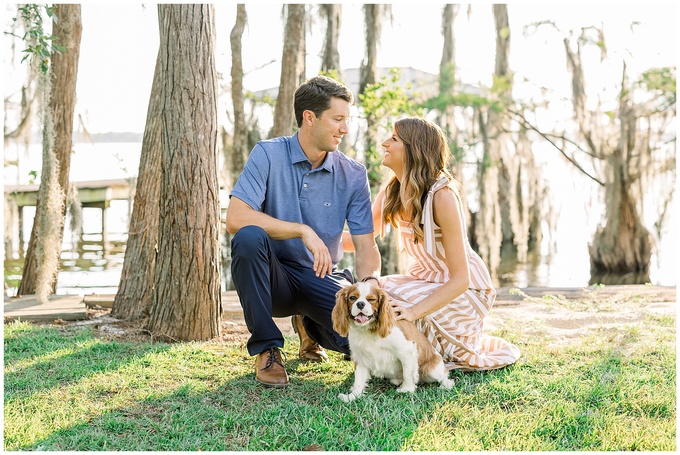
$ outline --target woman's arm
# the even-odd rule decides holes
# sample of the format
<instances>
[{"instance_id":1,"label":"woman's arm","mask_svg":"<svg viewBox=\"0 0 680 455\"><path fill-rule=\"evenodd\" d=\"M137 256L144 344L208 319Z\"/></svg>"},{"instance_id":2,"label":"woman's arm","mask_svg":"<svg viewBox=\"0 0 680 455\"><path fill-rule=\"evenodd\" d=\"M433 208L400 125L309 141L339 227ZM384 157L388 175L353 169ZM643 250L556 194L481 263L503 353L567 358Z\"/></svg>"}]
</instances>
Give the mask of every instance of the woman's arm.
<instances>
[{"instance_id":1,"label":"woman's arm","mask_svg":"<svg viewBox=\"0 0 680 455\"><path fill-rule=\"evenodd\" d=\"M375 241L375 236L379 233L375 226L379 226L376 221L376 207L379 215L382 202L382 191L376 198L372 209L374 229L374 234L352 235L347 231L343 232L342 239L343 251L348 252L355 252L355 266L357 278L360 280L368 276L372 276L379 277L381 270L381 260L379 251Z\"/></svg>"},{"instance_id":2,"label":"woman's arm","mask_svg":"<svg viewBox=\"0 0 680 455\"><path fill-rule=\"evenodd\" d=\"M382 227L383 223L382 216L382 208L384 203L385 193L384 187L383 189L379 191L372 206L372 213L374 229L374 238L381 235Z\"/></svg>"},{"instance_id":3,"label":"woman's arm","mask_svg":"<svg viewBox=\"0 0 680 455\"><path fill-rule=\"evenodd\" d=\"M373 237L380 235L380 227L382 226L382 222L381 218L382 210L381 210L384 198L384 190L381 190L378 194L372 206L372 213L374 229ZM343 252L354 252L355 248L352 237L348 231L344 231L342 237Z\"/></svg>"},{"instance_id":4,"label":"woman's arm","mask_svg":"<svg viewBox=\"0 0 680 455\"><path fill-rule=\"evenodd\" d=\"M393 305L398 319L404 319L414 321L442 308L468 289L469 283L469 268L465 246L465 237L459 204L452 190L448 187L434 193L433 203L434 221L441 229L445 260L450 275L448 281L429 296L417 304L409 308L404 308L398 305Z\"/></svg>"}]
</instances>

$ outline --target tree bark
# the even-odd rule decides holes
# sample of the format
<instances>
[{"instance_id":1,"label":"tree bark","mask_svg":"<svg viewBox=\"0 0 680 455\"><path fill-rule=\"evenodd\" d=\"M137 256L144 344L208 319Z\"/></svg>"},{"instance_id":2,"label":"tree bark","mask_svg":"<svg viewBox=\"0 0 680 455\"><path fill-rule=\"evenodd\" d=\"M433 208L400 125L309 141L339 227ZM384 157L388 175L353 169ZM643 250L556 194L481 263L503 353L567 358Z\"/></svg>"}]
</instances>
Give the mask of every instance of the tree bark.
<instances>
[{"instance_id":1,"label":"tree bark","mask_svg":"<svg viewBox=\"0 0 680 455\"><path fill-rule=\"evenodd\" d=\"M323 15L326 19L326 31L325 35L324 48L322 56L321 70L325 72L331 71L335 71L342 80L342 72L340 66L340 57L338 49L340 29L341 27L342 4L322 4L320 7Z\"/></svg>"},{"instance_id":2,"label":"tree bark","mask_svg":"<svg viewBox=\"0 0 680 455\"><path fill-rule=\"evenodd\" d=\"M156 261L154 296L149 324L150 331L161 338L176 340L207 340L219 335L222 309L220 278L219 225L216 142L217 132L217 83L214 53L214 10L212 5L187 4L175 5L160 4L159 9L161 64L165 72L161 87L163 98L160 208L158 250Z\"/></svg>"},{"instance_id":3,"label":"tree bark","mask_svg":"<svg viewBox=\"0 0 680 455\"><path fill-rule=\"evenodd\" d=\"M494 121L487 119L494 114L489 112L486 119L481 111L479 112L479 125L483 148L483 157L479 167L478 179L479 185L479 210L474 220L474 237L477 244L479 256L486 262L493 281L497 281L497 270L500 263L500 250L502 241L500 204L498 199L499 191L499 183L498 179L500 155L497 138L492 139L487 127L493 127Z\"/></svg>"},{"instance_id":4,"label":"tree bark","mask_svg":"<svg viewBox=\"0 0 680 455\"><path fill-rule=\"evenodd\" d=\"M642 194L636 195L633 189L636 175L640 175L634 164L642 152L637 150L637 127L639 106L634 105L631 96L633 87L628 83L625 64L623 68L617 118L618 132L609 131L599 120L604 115L595 115L588 110L584 76L580 50L580 39L575 52L570 47L569 40L564 39L568 68L572 77L572 102L579 135L590 156L604 163L605 213L605 223L597 231L589 248L591 268L591 283L599 282L607 284L619 283L623 274L627 284L644 283L648 281L653 237L642 223L637 205L641 204ZM601 42L605 41L600 30Z\"/></svg>"},{"instance_id":5,"label":"tree bark","mask_svg":"<svg viewBox=\"0 0 680 455\"><path fill-rule=\"evenodd\" d=\"M504 162L512 161L507 143L511 138L503 132L510 130L505 124L505 117L488 108L485 113L480 113L480 129L484 151L479 170L479 180L480 202L479 212L475 219L475 237L480 255L487 264L494 280L496 279L496 272L500 262L500 251L503 238L503 222L514 211L509 202L513 200L509 192L515 191L509 178L512 173ZM506 5L492 5L496 27L496 37L495 78L499 79L509 79L509 41L510 38ZM511 85L509 80L508 85L500 94L501 101L508 102L511 94Z\"/></svg>"},{"instance_id":6,"label":"tree bark","mask_svg":"<svg viewBox=\"0 0 680 455\"><path fill-rule=\"evenodd\" d=\"M498 165L499 201L501 213L505 216L501 216L501 229L503 241L511 244L515 242L515 229L520 229L520 218L518 213L516 192L518 183L517 179L519 171L516 156L512 156L506 142L511 140L510 135L502 133L509 130L506 117L494 114L489 116L498 124L489 129L494 131L494 135L498 134L500 149ZM494 4L492 7L494 16L496 32L496 42L495 77L501 80L506 80L508 84L500 94L503 101L510 101L512 86L509 71L510 32L507 5L503 4Z\"/></svg>"},{"instance_id":7,"label":"tree bark","mask_svg":"<svg viewBox=\"0 0 680 455\"><path fill-rule=\"evenodd\" d=\"M227 165L225 186L228 192L232 189L244 167L250 148L248 138L248 126L246 120L243 84L242 37L247 20L247 12L244 4L238 4L236 20L230 34L231 54L232 65L231 70L231 93L232 97L234 125L233 130L233 138L230 145L226 133L223 128L223 141L225 153L225 161ZM225 287L230 290L234 288L231 275L231 237L225 228L220 233L224 241L224 246L222 250L222 270Z\"/></svg>"},{"instance_id":8,"label":"tree bark","mask_svg":"<svg viewBox=\"0 0 680 455\"><path fill-rule=\"evenodd\" d=\"M284 39L281 74L278 94L276 102L274 117L274 125L272 131L272 137L292 135L295 125L293 108L294 94L304 73L305 25L305 4L287 4L287 17L284 35Z\"/></svg>"},{"instance_id":9,"label":"tree bark","mask_svg":"<svg viewBox=\"0 0 680 455\"><path fill-rule=\"evenodd\" d=\"M129 228L124 261L118 290L114 300L112 316L122 319L132 319L149 318L153 300L156 254L156 247L158 239L159 209L161 174L162 136L162 118L163 94L161 90L164 75L159 52L157 59L148 107L132 213Z\"/></svg>"},{"instance_id":10,"label":"tree bark","mask_svg":"<svg viewBox=\"0 0 680 455\"><path fill-rule=\"evenodd\" d=\"M56 4L54 8L55 18L52 31L56 43L66 49L61 52L54 53L51 60L49 99L46 116L53 131L45 133L43 148L56 159L58 168L56 181L50 182L50 172L44 163L35 215L18 294L33 294L43 286L55 293L59 259L61 251L63 234L63 224L65 216L72 148L73 122L76 98L75 93L82 31L81 8L79 4ZM55 270L46 270L45 276L38 269L49 261L44 259L45 255L56 256L57 265ZM58 220L46 221L57 216L47 214L49 204L62 213ZM42 232L46 228L50 231L48 243L42 234L38 240L38 232ZM54 204L46 203L48 193L54 195ZM57 187L45 188L55 183ZM39 253L38 249L44 249L44 254ZM50 223L50 228L43 224ZM45 279L44 283L38 282Z\"/></svg>"},{"instance_id":11,"label":"tree bark","mask_svg":"<svg viewBox=\"0 0 680 455\"><path fill-rule=\"evenodd\" d=\"M633 192L629 166L636 145L637 119L635 111L631 105L630 96L631 90L628 86L624 67L618 114L620 133L617 147L606 156L606 178L605 182L606 224L598 229L589 248L591 267L591 282L606 282L601 277L611 273L619 275L631 274L631 279L627 284L634 284L648 282L652 247L652 238L650 232L642 223L637 207L637 202Z\"/></svg>"},{"instance_id":12,"label":"tree bark","mask_svg":"<svg viewBox=\"0 0 680 455\"><path fill-rule=\"evenodd\" d=\"M515 230L515 236L518 259L521 263L529 260L529 251L538 250L543 237L541 222L545 219L549 227L551 226L550 217L544 210L548 189L545 184L540 168L537 164L532 149L532 144L527 134L526 128L520 127L516 149L516 153L519 160L518 166L517 189L515 196L519 210L520 222L521 229Z\"/></svg>"},{"instance_id":13,"label":"tree bark","mask_svg":"<svg viewBox=\"0 0 680 455\"><path fill-rule=\"evenodd\" d=\"M376 4L363 4L365 31L366 55L360 66L360 82L358 90L359 94L363 94L365 87L370 84L374 84L377 79L377 48L380 42L382 27L382 20L384 9L384 5Z\"/></svg>"},{"instance_id":14,"label":"tree bark","mask_svg":"<svg viewBox=\"0 0 680 455\"><path fill-rule=\"evenodd\" d=\"M446 4L443 10L442 17L442 34L444 39L439 69L439 93L440 97L456 94L455 70L456 66L455 53L455 38L453 25L461 5L453 4ZM463 173L462 154L456 144L458 144L458 129L455 120L454 110L456 106L448 106L440 111L438 118L439 125L451 140L453 158L450 162L450 167L453 174L460 182L462 186L464 182L462 178ZM469 214L467 224L469 227Z\"/></svg>"},{"instance_id":15,"label":"tree bark","mask_svg":"<svg viewBox=\"0 0 680 455\"><path fill-rule=\"evenodd\" d=\"M646 227L642 224L629 183L625 179L623 171L625 166L620 154L612 154L609 158L609 179L605 190L607 203L606 210L606 224L598 229L589 248L591 268L591 277L590 284L606 282L609 275L615 275L616 284L635 284L649 282L649 274L652 245L651 236ZM629 274L631 279L624 283L620 283L619 278Z\"/></svg>"},{"instance_id":16,"label":"tree bark","mask_svg":"<svg viewBox=\"0 0 680 455\"><path fill-rule=\"evenodd\" d=\"M240 173L243 169L248 152L247 129L246 125L244 101L243 84L242 43L242 37L247 19L247 14L244 4L237 4L237 11L236 22L230 33L231 55L232 64L231 71L231 91L233 106L234 125L233 138L233 146L231 152L231 159L227 159L229 166L229 179L228 186L230 190L237 180Z\"/></svg>"}]
</instances>

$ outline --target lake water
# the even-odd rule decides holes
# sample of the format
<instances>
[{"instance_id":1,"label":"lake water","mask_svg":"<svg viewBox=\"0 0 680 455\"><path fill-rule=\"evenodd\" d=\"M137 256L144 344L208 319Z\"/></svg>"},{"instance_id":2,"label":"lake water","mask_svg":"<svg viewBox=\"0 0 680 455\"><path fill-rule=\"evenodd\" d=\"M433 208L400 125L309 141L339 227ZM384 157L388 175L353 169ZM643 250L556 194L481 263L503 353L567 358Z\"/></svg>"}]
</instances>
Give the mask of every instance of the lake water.
<instances>
[{"instance_id":1,"label":"lake water","mask_svg":"<svg viewBox=\"0 0 680 455\"><path fill-rule=\"evenodd\" d=\"M531 255L527 263L521 265L505 254L498 275L498 286L530 287L535 286L564 287L587 287L590 281L588 244L601 218L601 211L592 207L598 207L596 191L593 185L571 169L556 161L547 161L545 165L546 174L561 176L551 180L551 205L554 215L554 231L551 236L546 223L540 251ZM92 208L83 208L83 238L75 238L67 227L65 231L61 267L58 277L57 292L63 294L115 293L122 268L128 219L128 201L113 201L107 211L107 230L105 243L101 231L101 210ZM137 175L141 143L75 143L71 166L70 181L128 178ZM673 212L663 235L657 242L657 251L652 258L650 280L652 284L676 286L676 218ZM28 184L30 177L30 170L41 170L41 152L38 144L20 153L19 166L5 166L4 184ZM15 295L23 261L19 256L16 231L13 250L5 261L5 281L9 286L5 291L6 295ZM25 207L24 239L29 239L34 207ZM15 159L18 152L9 147L5 151L5 159ZM647 226L652 226L655 213L646 213ZM221 192L222 206L226 205L226 194Z\"/></svg>"}]
</instances>

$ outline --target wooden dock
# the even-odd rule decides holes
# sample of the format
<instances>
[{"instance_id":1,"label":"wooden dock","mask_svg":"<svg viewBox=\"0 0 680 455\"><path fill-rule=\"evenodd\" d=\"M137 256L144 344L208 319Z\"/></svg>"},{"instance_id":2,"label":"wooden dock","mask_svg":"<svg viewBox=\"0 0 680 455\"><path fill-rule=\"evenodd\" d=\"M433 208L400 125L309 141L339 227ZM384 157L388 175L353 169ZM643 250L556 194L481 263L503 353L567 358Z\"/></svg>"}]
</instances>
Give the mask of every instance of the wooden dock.
<instances>
[{"instance_id":1,"label":"wooden dock","mask_svg":"<svg viewBox=\"0 0 680 455\"><path fill-rule=\"evenodd\" d=\"M63 295L55 295L49 296L47 304L40 304L34 295L26 295L18 298L6 298L3 310L5 323L19 319L23 321L46 322L57 320L71 321L87 319L86 307L81 296Z\"/></svg>"},{"instance_id":2,"label":"wooden dock","mask_svg":"<svg viewBox=\"0 0 680 455\"><path fill-rule=\"evenodd\" d=\"M101 230L97 233L101 232L103 242L106 248L107 226L107 210L113 200L129 200L134 189L134 182L130 179L109 179L105 180L71 182L78 189L78 198L83 208L97 208L101 210ZM36 206L39 189L39 185L34 184L30 185L4 185L5 207L5 225L9 232L18 232L18 253L22 256L26 239L23 238L25 220L23 208L27 206ZM131 211L131 204L128 204L128 211Z\"/></svg>"},{"instance_id":3,"label":"wooden dock","mask_svg":"<svg viewBox=\"0 0 680 455\"><path fill-rule=\"evenodd\" d=\"M503 306L520 305L526 298L542 298L549 295L569 300L590 299L628 299L638 298L647 302L676 302L676 288L668 286L623 285L588 288L499 288L495 306ZM87 307L104 309L111 308L115 297L113 294L93 294L85 296L54 295L50 297L47 304L39 304L34 295L27 295L17 298L5 298L3 313L5 323L19 319L25 321L47 322L57 320L70 321L87 319ZM242 309L235 291L222 292L223 319L229 320L242 318Z\"/></svg>"},{"instance_id":4,"label":"wooden dock","mask_svg":"<svg viewBox=\"0 0 680 455\"><path fill-rule=\"evenodd\" d=\"M125 200L129 199L132 189L132 182L128 179L106 179L108 180L85 181L71 182L77 187L79 200L84 207L96 207L103 208L108 207L111 200L121 199ZM5 197L11 199L18 207L31 206L35 206L38 197L39 185L35 184L29 184L27 185L5 185L4 188Z\"/></svg>"}]
</instances>

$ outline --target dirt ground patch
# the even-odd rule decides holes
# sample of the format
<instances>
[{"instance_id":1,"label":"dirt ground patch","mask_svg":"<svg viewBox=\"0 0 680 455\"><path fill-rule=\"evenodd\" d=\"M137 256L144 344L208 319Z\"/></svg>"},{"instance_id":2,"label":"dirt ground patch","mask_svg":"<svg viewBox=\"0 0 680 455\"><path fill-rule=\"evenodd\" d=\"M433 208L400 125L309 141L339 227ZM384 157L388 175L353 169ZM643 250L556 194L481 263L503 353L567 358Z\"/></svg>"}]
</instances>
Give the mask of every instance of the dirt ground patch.
<instances>
[{"instance_id":1,"label":"dirt ground patch","mask_svg":"<svg viewBox=\"0 0 680 455\"><path fill-rule=\"evenodd\" d=\"M493 332L506 327L521 327L526 335L541 335L556 344L571 344L596 333L600 335L613 334L634 328L645 328L662 327L675 332L676 302L649 302L636 300L610 299L603 301L577 302L561 299L546 299L530 298L515 306L507 305L494 307L485 321L485 332Z\"/></svg>"},{"instance_id":2,"label":"dirt ground patch","mask_svg":"<svg viewBox=\"0 0 680 455\"><path fill-rule=\"evenodd\" d=\"M112 338L122 341L157 341L151 332L146 329L147 324L146 320L134 321L128 321L120 320L110 316L110 310L88 310L88 320L67 323L56 321L59 325L92 326L96 331L96 336L106 338ZM229 318L223 318L221 325L221 335L212 341L227 343L241 343L245 345L250 335L244 320L242 314L228 313ZM296 336L291 324L290 318L274 318L276 323L285 336Z\"/></svg>"},{"instance_id":3,"label":"dirt ground patch","mask_svg":"<svg viewBox=\"0 0 680 455\"><path fill-rule=\"evenodd\" d=\"M676 304L672 293L673 300L650 293L646 295L626 293L584 293L565 297L559 293L530 296L520 292L520 295L501 297L485 320L484 331L488 334L501 333L505 328L520 329L526 337L540 336L557 345L573 343L593 334L615 333L635 327L662 327L675 332ZM145 321L131 322L114 319L109 315L110 310L100 309L96 310L88 309L88 320L69 323L73 325L92 325L96 330L98 336L126 341L155 341L154 337L145 327ZM222 322L222 334L212 342L218 343L246 343L250 335L240 311L232 305L224 314ZM274 318L284 336L296 337L289 318Z\"/></svg>"}]
</instances>

